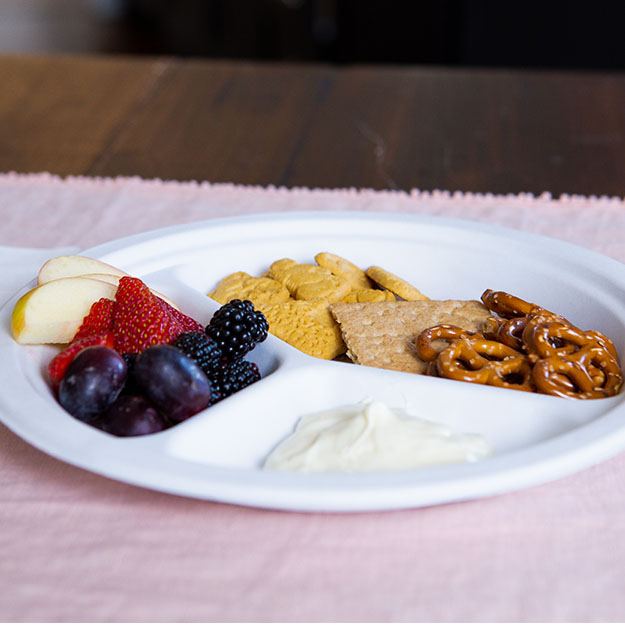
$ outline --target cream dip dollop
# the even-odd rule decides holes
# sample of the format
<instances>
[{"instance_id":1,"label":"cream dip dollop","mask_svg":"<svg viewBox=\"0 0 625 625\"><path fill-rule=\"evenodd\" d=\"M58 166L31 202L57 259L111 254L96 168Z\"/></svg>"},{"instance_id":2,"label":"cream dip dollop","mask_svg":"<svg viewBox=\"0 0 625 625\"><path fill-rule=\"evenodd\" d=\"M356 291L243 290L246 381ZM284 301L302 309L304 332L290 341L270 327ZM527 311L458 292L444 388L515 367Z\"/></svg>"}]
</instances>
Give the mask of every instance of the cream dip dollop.
<instances>
[{"instance_id":1,"label":"cream dip dollop","mask_svg":"<svg viewBox=\"0 0 625 625\"><path fill-rule=\"evenodd\" d=\"M367 401L354 405L342 407L304 416L300 419L293 434L280 443L266 459L264 468L274 470L304 472L360 472L404 470L430 465L477 461L491 454L492 450L484 438L476 434L455 433L445 425L412 416L377 401Z\"/></svg>"}]
</instances>

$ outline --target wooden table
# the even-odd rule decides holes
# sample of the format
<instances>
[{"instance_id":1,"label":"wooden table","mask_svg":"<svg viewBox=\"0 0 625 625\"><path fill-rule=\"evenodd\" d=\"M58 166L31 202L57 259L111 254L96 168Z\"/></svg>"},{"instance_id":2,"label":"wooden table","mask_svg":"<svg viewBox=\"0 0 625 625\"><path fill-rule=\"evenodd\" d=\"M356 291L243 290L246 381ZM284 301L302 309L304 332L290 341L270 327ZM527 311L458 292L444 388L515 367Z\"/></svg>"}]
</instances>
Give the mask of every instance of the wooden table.
<instances>
[{"instance_id":1,"label":"wooden table","mask_svg":"<svg viewBox=\"0 0 625 625\"><path fill-rule=\"evenodd\" d=\"M124 58L0 56L0 171L48 171L63 175L115 176L120 175L294 186L448 189L481 192L539 192L625 195L625 76L598 74L535 73L435 68L345 67Z\"/></svg>"}]
</instances>

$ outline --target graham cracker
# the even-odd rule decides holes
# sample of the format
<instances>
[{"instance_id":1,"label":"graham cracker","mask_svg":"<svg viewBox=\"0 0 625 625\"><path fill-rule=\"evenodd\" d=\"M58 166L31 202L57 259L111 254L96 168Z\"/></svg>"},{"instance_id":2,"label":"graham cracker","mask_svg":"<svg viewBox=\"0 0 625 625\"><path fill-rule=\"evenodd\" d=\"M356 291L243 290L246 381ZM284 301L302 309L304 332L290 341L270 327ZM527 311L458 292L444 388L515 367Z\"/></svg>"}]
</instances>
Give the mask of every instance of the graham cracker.
<instances>
[{"instance_id":1,"label":"graham cracker","mask_svg":"<svg viewBox=\"0 0 625 625\"><path fill-rule=\"evenodd\" d=\"M425 372L426 364L418 358L414 351L414 340L424 330L437 324L449 324L458 326L469 331L481 331L482 325L491 314L481 302L474 300L424 300L420 301L407 301L364 303L335 303L330 306L330 310L340 327L343 339L347 347L347 354L355 363L368 366L418 373ZM441 348L447 344L441 341Z\"/></svg>"}]
</instances>

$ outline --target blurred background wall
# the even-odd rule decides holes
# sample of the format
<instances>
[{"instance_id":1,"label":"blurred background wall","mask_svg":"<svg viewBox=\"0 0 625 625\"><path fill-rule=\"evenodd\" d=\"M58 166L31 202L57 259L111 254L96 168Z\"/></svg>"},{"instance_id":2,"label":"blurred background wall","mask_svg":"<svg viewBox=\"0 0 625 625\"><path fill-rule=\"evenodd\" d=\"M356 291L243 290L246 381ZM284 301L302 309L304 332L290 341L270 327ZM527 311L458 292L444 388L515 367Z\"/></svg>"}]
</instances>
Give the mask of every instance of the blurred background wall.
<instances>
[{"instance_id":1,"label":"blurred background wall","mask_svg":"<svg viewBox=\"0 0 625 625\"><path fill-rule=\"evenodd\" d=\"M0 52L101 53L153 54L338 63L441 64L455 66L491 66L619 70L625 68L625 45L623 34L625 3L602 0L587 1L407 0L0 0Z\"/></svg>"}]
</instances>

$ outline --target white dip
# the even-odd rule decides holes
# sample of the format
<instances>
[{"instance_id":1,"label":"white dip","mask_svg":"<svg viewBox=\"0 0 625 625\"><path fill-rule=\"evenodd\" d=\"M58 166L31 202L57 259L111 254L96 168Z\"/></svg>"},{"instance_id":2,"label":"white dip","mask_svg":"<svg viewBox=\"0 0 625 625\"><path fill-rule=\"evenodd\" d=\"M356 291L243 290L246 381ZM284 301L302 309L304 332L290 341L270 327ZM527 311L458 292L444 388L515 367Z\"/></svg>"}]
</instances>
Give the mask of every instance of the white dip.
<instances>
[{"instance_id":1,"label":"white dip","mask_svg":"<svg viewBox=\"0 0 625 625\"><path fill-rule=\"evenodd\" d=\"M476 461L490 454L492 450L483 437L475 434L457 434L444 425L411 416L379 402L364 402L352 406L342 407L302 417L299 421L294 433L278 445L265 461L264 468L274 470L308 472L338 471L349 472L404 470L429 465Z\"/></svg>"}]
</instances>

